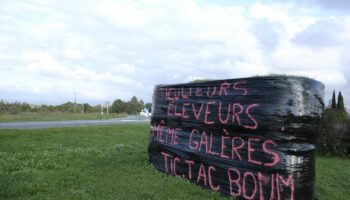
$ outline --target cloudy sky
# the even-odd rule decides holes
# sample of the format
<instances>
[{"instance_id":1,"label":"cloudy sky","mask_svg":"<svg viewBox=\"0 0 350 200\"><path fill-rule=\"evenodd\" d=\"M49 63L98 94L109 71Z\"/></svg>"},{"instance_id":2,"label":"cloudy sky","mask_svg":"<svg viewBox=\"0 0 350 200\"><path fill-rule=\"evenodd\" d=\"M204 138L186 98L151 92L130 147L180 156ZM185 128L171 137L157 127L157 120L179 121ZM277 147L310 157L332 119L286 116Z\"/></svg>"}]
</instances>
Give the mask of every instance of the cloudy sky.
<instances>
[{"instance_id":1,"label":"cloudy sky","mask_svg":"<svg viewBox=\"0 0 350 200\"><path fill-rule=\"evenodd\" d=\"M74 90L77 91L78 102L87 102L91 104L98 104L108 100L112 101L117 98L128 100L134 95L146 101L151 101L152 91L155 84L187 82L197 78L222 79L243 77L268 74L288 74L308 76L322 81L326 86L326 104L333 89L341 90L346 101L346 106L350 106L350 12L350 1L336 1L316 0L311 3L305 3L301 0L291 1L287 4L279 4L272 1L213 1L171 0L161 1L157 0L137 1L96 1L78 0L66 1L44 0L0 0L0 98L9 101L23 101L36 104L60 104L67 101L74 101Z\"/></svg>"}]
</instances>

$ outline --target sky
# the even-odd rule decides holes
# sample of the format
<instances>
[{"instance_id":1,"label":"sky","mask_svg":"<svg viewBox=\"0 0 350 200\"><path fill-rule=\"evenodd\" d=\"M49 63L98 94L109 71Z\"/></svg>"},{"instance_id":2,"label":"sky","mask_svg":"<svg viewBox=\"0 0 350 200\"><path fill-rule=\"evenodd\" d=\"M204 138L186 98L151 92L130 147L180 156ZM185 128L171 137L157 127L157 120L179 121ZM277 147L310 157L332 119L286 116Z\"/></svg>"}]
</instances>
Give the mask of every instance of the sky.
<instances>
[{"instance_id":1,"label":"sky","mask_svg":"<svg viewBox=\"0 0 350 200\"><path fill-rule=\"evenodd\" d=\"M94 105L117 99L128 100L134 95L146 102L151 102L154 85L186 82L196 79L222 79L247 77L256 75L279 74L302 75L322 81L326 86L325 102L327 105L333 90L342 91L346 106L350 107L350 18L350 1L342 0L329 1L325 0L304 1L300 0L289 1L282 4L275 1L196 1L192 0L100 1L77 0L67 1L43 0L0 0L0 99L12 102L17 101L35 104L61 104L68 101L74 101L74 90L77 95L77 101L81 103L85 102Z\"/></svg>"}]
</instances>

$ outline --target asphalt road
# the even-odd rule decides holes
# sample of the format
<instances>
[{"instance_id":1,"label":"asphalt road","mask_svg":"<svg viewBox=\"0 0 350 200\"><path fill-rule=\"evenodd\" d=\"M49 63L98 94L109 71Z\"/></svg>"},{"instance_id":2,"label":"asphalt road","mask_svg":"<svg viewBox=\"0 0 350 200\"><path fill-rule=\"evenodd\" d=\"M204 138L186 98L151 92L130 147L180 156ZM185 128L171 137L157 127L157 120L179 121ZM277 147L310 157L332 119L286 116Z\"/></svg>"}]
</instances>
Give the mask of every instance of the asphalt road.
<instances>
[{"instance_id":1,"label":"asphalt road","mask_svg":"<svg viewBox=\"0 0 350 200\"><path fill-rule=\"evenodd\" d=\"M118 118L102 120L80 120L58 121L41 121L19 122L0 122L0 129L37 129L46 128L67 127L74 127L91 126L102 125L119 124L126 123L133 124L142 123L146 123L150 121L149 118L144 117L140 116L127 116L129 117L122 118Z\"/></svg>"}]
</instances>

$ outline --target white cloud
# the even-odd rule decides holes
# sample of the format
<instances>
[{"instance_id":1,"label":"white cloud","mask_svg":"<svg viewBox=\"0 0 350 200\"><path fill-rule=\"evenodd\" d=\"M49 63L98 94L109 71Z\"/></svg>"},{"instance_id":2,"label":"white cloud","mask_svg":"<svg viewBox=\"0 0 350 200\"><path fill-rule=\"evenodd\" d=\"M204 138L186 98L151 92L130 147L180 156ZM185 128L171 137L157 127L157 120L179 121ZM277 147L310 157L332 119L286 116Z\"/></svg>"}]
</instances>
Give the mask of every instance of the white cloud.
<instances>
[{"instance_id":1,"label":"white cloud","mask_svg":"<svg viewBox=\"0 0 350 200\"><path fill-rule=\"evenodd\" d=\"M12 58L12 56L10 54L6 53L0 52L0 60L7 60Z\"/></svg>"},{"instance_id":2,"label":"white cloud","mask_svg":"<svg viewBox=\"0 0 350 200\"><path fill-rule=\"evenodd\" d=\"M291 71L291 73L289 74L296 75L305 76L311 78L313 78L322 82L326 85L329 86L345 86L347 83L347 81L344 75L340 72L336 70L332 70L331 69L327 70L315 70L301 71Z\"/></svg>"},{"instance_id":3,"label":"white cloud","mask_svg":"<svg viewBox=\"0 0 350 200\"><path fill-rule=\"evenodd\" d=\"M246 77L254 75L262 75L267 74L268 70L268 69L263 63L255 62L240 60L232 60L226 59L219 63L219 65L218 70L222 70L230 77L236 78L241 77Z\"/></svg>"},{"instance_id":4,"label":"white cloud","mask_svg":"<svg viewBox=\"0 0 350 200\"><path fill-rule=\"evenodd\" d=\"M345 41L349 40L348 34L345 34L346 20L340 17L337 18L331 17L327 18L323 18L318 20L314 23L301 32L300 32L294 37L292 41L297 43L303 45L315 48L322 47L337 46Z\"/></svg>"},{"instance_id":5,"label":"white cloud","mask_svg":"<svg viewBox=\"0 0 350 200\"><path fill-rule=\"evenodd\" d=\"M56 88L62 93L66 92L70 94L56 100L58 104L70 98L72 87L79 89L80 97L86 101L98 102L107 99L121 98L128 99L134 94L147 101L151 100L153 86L157 84L166 84L205 78L212 79L234 78L272 73L304 75L318 79L327 84L327 90L338 89L345 91L350 77L348 51L350 47L350 15L344 12L342 16L327 16L327 9L320 13L315 9L304 4L299 10L298 3L279 4L261 1L234 6L193 0L149 1L118 1L58 2L54 1L46 2L32 0L30 4L24 1L6 2L0 8L0 64L8 69L0 74L1 81L0 88L18 84L16 91L6 91L6 98L17 98L24 101L32 94L31 100L36 99L45 101L45 94L52 97ZM18 95L28 84L33 90L27 90L25 96Z\"/></svg>"},{"instance_id":6,"label":"white cloud","mask_svg":"<svg viewBox=\"0 0 350 200\"><path fill-rule=\"evenodd\" d=\"M81 59L82 57L81 53L79 49L66 48L63 52L66 57L72 59Z\"/></svg>"},{"instance_id":7,"label":"white cloud","mask_svg":"<svg viewBox=\"0 0 350 200\"><path fill-rule=\"evenodd\" d=\"M57 61L49 52L39 51L27 51L22 54L22 59L27 61L29 70L35 72L39 74L51 76L55 77L59 76L60 77L66 77L70 75L70 70Z\"/></svg>"},{"instance_id":8,"label":"white cloud","mask_svg":"<svg viewBox=\"0 0 350 200\"><path fill-rule=\"evenodd\" d=\"M303 30L307 27L316 22L316 18L312 16L296 15L292 15L297 12L294 7L289 4L284 4L284 6L278 5L274 5L262 4L258 2L250 7L250 13L254 19L266 19L270 22L281 23L285 29L288 38L292 38L295 34Z\"/></svg>"},{"instance_id":9,"label":"white cloud","mask_svg":"<svg viewBox=\"0 0 350 200\"><path fill-rule=\"evenodd\" d=\"M101 3L96 6L96 12L100 15L104 17L110 22L115 25L119 27L126 28L131 28L136 26L140 26L145 24L147 20L148 15L143 11L138 6L135 2L121 2L115 3L111 2L107 2L105 3Z\"/></svg>"},{"instance_id":10,"label":"white cloud","mask_svg":"<svg viewBox=\"0 0 350 200\"><path fill-rule=\"evenodd\" d=\"M136 71L136 66L132 64L124 63L120 64L117 64L111 67L111 68L113 71L113 72L121 74L128 73L132 73Z\"/></svg>"},{"instance_id":11,"label":"white cloud","mask_svg":"<svg viewBox=\"0 0 350 200\"><path fill-rule=\"evenodd\" d=\"M333 48L327 49L316 50L309 48L300 46L292 45L288 46L280 49L271 55L271 59L275 64L277 68L281 68L288 71L289 69L293 70L294 69L332 69L340 67L340 61L339 52L335 49L331 49Z\"/></svg>"}]
</instances>

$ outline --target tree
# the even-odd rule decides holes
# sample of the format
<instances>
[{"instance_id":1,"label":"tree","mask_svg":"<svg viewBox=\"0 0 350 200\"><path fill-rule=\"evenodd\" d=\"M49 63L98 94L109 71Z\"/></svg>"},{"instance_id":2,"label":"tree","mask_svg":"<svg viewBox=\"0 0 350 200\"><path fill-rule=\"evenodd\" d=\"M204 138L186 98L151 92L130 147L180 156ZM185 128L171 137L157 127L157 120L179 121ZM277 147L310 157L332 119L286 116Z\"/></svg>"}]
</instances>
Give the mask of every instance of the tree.
<instances>
[{"instance_id":1,"label":"tree","mask_svg":"<svg viewBox=\"0 0 350 200\"><path fill-rule=\"evenodd\" d=\"M73 113L74 111L75 104L71 102L67 102L63 104L57 106L57 110L64 112L68 112Z\"/></svg>"},{"instance_id":2,"label":"tree","mask_svg":"<svg viewBox=\"0 0 350 200\"><path fill-rule=\"evenodd\" d=\"M111 112L118 113L122 113L127 112L127 103L126 103L120 99L116 99L113 103L111 108Z\"/></svg>"},{"instance_id":3,"label":"tree","mask_svg":"<svg viewBox=\"0 0 350 200\"><path fill-rule=\"evenodd\" d=\"M145 105L144 101L142 99L141 101L140 99L139 104L140 109L143 109Z\"/></svg>"},{"instance_id":4,"label":"tree","mask_svg":"<svg viewBox=\"0 0 350 200\"><path fill-rule=\"evenodd\" d=\"M152 103L146 103L144 107L150 112L152 112Z\"/></svg>"},{"instance_id":5,"label":"tree","mask_svg":"<svg viewBox=\"0 0 350 200\"><path fill-rule=\"evenodd\" d=\"M337 108L336 105L336 101L335 92L333 89L332 102L331 107L332 109L336 109Z\"/></svg>"},{"instance_id":6,"label":"tree","mask_svg":"<svg viewBox=\"0 0 350 200\"><path fill-rule=\"evenodd\" d=\"M141 112L139 111L143 110L144 106L144 104L143 100L141 100L136 104L136 108L134 109L136 109L136 113Z\"/></svg>"},{"instance_id":7,"label":"tree","mask_svg":"<svg viewBox=\"0 0 350 200\"><path fill-rule=\"evenodd\" d=\"M337 110L341 112L345 112L344 102L343 97L340 91L338 94L338 95Z\"/></svg>"},{"instance_id":8,"label":"tree","mask_svg":"<svg viewBox=\"0 0 350 200\"><path fill-rule=\"evenodd\" d=\"M83 105L83 109L84 113L86 113L92 110L92 105L91 107L88 103L84 103Z\"/></svg>"},{"instance_id":9,"label":"tree","mask_svg":"<svg viewBox=\"0 0 350 200\"><path fill-rule=\"evenodd\" d=\"M128 101L127 108L127 113L130 114L135 114L139 112L140 112L143 107L142 106L138 100L136 96L133 96L129 102Z\"/></svg>"},{"instance_id":10,"label":"tree","mask_svg":"<svg viewBox=\"0 0 350 200\"><path fill-rule=\"evenodd\" d=\"M337 111L333 109L325 109L322 117L320 122L318 140L318 151L325 154L330 155L343 155L346 151L346 140L345 142L346 136L347 126L346 121L347 123L347 118L344 114Z\"/></svg>"},{"instance_id":11,"label":"tree","mask_svg":"<svg viewBox=\"0 0 350 200\"><path fill-rule=\"evenodd\" d=\"M347 122L347 133L345 135L345 146L347 153L347 155L350 155L350 117L348 117Z\"/></svg>"}]
</instances>

